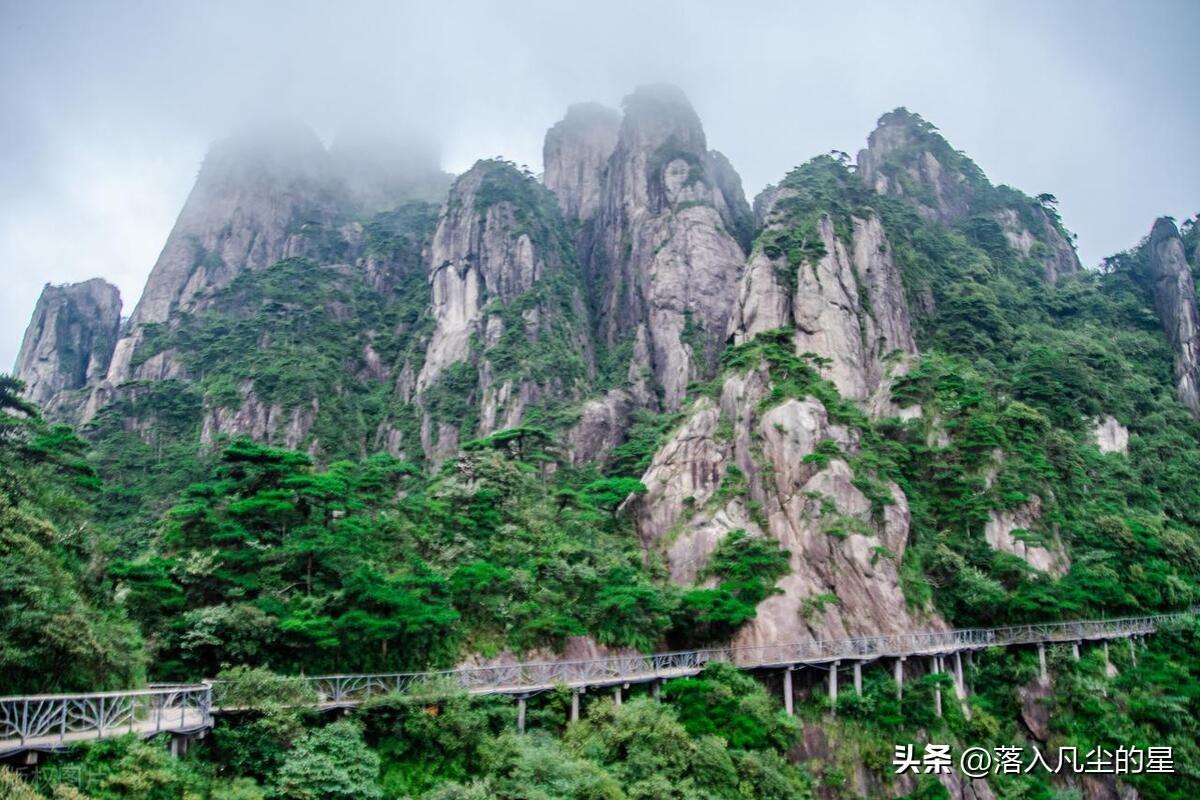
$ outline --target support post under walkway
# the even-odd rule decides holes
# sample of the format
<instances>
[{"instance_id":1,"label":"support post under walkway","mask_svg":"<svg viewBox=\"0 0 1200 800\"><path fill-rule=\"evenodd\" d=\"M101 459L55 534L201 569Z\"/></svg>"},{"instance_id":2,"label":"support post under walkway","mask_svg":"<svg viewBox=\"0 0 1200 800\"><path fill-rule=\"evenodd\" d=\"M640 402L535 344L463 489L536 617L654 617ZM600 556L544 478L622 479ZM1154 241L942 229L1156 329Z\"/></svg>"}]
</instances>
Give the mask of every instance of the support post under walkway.
<instances>
[{"instance_id":1,"label":"support post under walkway","mask_svg":"<svg viewBox=\"0 0 1200 800\"><path fill-rule=\"evenodd\" d=\"M936 685L934 697L935 703L935 713L938 718L943 717L942 697L942 693L940 685ZM939 675L942 671L942 656L933 656L933 672Z\"/></svg>"},{"instance_id":2,"label":"support post under walkway","mask_svg":"<svg viewBox=\"0 0 1200 800\"><path fill-rule=\"evenodd\" d=\"M785 710L788 716L794 716L793 683L793 675L792 677L793 667L788 666L783 673L783 695Z\"/></svg>"},{"instance_id":3,"label":"support post under walkway","mask_svg":"<svg viewBox=\"0 0 1200 800\"><path fill-rule=\"evenodd\" d=\"M897 701L901 701L903 697L903 667L906 657L900 655L894 663L894 676L896 697Z\"/></svg>"},{"instance_id":4,"label":"support post under walkway","mask_svg":"<svg viewBox=\"0 0 1200 800\"><path fill-rule=\"evenodd\" d=\"M838 670L840 666L840 661L835 661L830 665L829 674L829 691L830 711L831 715L836 715L836 711L838 688Z\"/></svg>"},{"instance_id":5,"label":"support post under walkway","mask_svg":"<svg viewBox=\"0 0 1200 800\"><path fill-rule=\"evenodd\" d=\"M853 677L855 693L858 697L862 696L862 661L855 661L853 667Z\"/></svg>"}]
</instances>

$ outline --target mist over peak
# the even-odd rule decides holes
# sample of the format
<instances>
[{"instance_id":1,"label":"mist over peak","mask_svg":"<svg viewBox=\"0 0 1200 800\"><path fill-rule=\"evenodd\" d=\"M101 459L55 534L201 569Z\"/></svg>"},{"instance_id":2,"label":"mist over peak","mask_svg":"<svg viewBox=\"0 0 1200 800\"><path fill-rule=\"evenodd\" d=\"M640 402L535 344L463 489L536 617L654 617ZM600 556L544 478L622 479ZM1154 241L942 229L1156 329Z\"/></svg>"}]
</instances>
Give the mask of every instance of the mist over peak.
<instances>
[{"instance_id":1,"label":"mist over peak","mask_svg":"<svg viewBox=\"0 0 1200 800\"><path fill-rule=\"evenodd\" d=\"M7 6L0 29L4 149L0 159L0 261L8 272L0 359L14 359L24 318L44 281L66 282L104 273L135 300L209 146L254 118L291 118L312 126L336 160L347 151L340 140L360 125L375 133L351 138L403 143L386 151L425 154L391 168L463 172L478 158L499 155L540 172L544 134L573 102L594 101L615 110L626 95L684 102L667 84L682 88L713 142L741 175L749 196L816 153L858 149L884 108L917 108L999 183L1055 194L1086 266L1135 242L1153 218L1194 214L1200 175L1194 144L1200 100L1195 84L1177 78L1197 71L1199 55L1190 36L1199 13L1194 3L1167 2L1155 16L1118 6L1101 15L1085 2L1059 3L1037 15L972 3L921 3L908 9L868 6L824 10L779 3L754 10L619 3L563 9L544 1L503 8L471 3L451 8L357 1L335 11L318 4L182 7L124 3Z\"/></svg>"}]
</instances>

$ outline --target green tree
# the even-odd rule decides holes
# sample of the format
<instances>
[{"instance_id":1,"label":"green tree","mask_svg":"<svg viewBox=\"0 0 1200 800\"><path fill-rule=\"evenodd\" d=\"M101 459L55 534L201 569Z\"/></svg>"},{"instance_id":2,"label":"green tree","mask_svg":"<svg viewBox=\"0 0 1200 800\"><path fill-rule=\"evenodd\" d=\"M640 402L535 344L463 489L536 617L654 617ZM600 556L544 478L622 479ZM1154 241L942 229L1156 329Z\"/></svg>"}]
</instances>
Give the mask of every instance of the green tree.
<instances>
[{"instance_id":1,"label":"green tree","mask_svg":"<svg viewBox=\"0 0 1200 800\"><path fill-rule=\"evenodd\" d=\"M273 778L271 787L273 796L289 800L377 800L383 796L378 784L379 756L365 746L360 725L353 720L342 720L311 731L296 741L294 748Z\"/></svg>"}]
</instances>

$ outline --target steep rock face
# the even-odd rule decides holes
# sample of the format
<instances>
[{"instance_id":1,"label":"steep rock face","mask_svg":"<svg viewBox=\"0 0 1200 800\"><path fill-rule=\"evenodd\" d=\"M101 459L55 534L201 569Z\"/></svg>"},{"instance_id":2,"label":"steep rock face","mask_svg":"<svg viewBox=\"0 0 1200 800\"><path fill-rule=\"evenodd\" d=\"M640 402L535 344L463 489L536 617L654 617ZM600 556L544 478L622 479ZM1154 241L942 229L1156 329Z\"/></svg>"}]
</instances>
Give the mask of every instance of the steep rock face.
<instances>
[{"instance_id":1,"label":"steep rock face","mask_svg":"<svg viewBox=\"0 0 1200 800\"><path fill-rule=\"evenodd\" d=\"M1050 283L1083 269L1074 248L1047 206L1006 187L994 187L979 168L966 156L952 148L930 123L904 109L896 109L880 118L877 128L869 135L867 147L857 154L858 172L865 184L875 192L904 198L926 219L953 226L975 215L989 216L998 223L1010 245L1022 255L1041 262L1046 280Z\"/></svg>"},{"instance_id":2,"label":"steep rock face","mask_svg":"<svg viewBox=\"0 0 1200 800\"><path fill-rule=\"evenodd\" d=\"M712 374L725 337L744 254L736 235L751 217L735 173L722 156L709 152L700 122L683 93L673 87L642 87L624 100L625 112L614 147L606 163L594 219L580 243L589 283L595 288L598 336L608 348L631 347L631 393L639 404L674 409L682 402L689 379ZM595 139L567 138L565 122L556 127L548 143L547 182L556 191L564 208L580 208L586 214L596 196L597 157L609 141L597 133ZM646 375L645 390L638 386Z\"/></svg>"},{"instance_id":3,"label":"steep rock face","mask_svg":"<svg viewBox=\"0 0 1200 800\"><path fill-rule=\"evenodd\" d=\"M692 583L717 545L731 530L744 529L752 537L771 536L790 552L790 572L776 584L781 591L760 603L756 618L745 625L736 638L737 645L755 645L908 630L940 625L938 618L912 615L900 589L898 566L908 539L909 516L906 498L897 486L890 486L891 503L877 508L854 484L855 473L844 458L833 458L824 463L804 459L827 441L849 456L859 449L857 431L832 421L821 403L810 397L788 399L764 409L762 401L772 393L772 379L764 367L727 377L718 403L702 398L690 409L687 419L657 453L642 480L649 491L636 502L638 530L645 547L664 551L673 581Z\"/></svg>"},{"instance_id":4,"label":"steep rock face","mask_svg":"<svg viewBox=\"0 0 1200 800\"><path fill-rule=\"evenodd\" d=\"M1195 415L1200 416L1200 313L1198 309L1194 281L1177 228L1171 220L1164 218L1155 223L1148 242L1147 274L1143 277L1149 285L1155 309L1174 354L1174 374L1178 397Z\"/></svg>"},{"instance_id":5,"label":"steep rock face","mask_svg":"<svg viewBox=\"0 0 1200 800\"><path fill-rule=\"evenodd\" d=\"M1059 577L1064 575L1070 570L1070 562L1060 542L1055 538L1046 545L1030 543L1014 535L1016 531L1029 531L1034 529L1041 515L1041 499L1034 496L1029 503L1014 509L991 511L984 529L985 539L992 548L1019 557L1035 569Z\"/></svg>"},{"instance_id":6,"label":"steep rock face","mask_svg":"<svg viewBox=\"0 0 1200 800\"><path fill-rule=\"evenodd\" d=\"M456 181L439 221L430 248L431 315L435 326L414 386L416 394L428 413L421 432L427 454L436 458L451 454L459 437L469 438L519 424L527 410L542 399L576 397L592 370L585 309L571 239L551 195L508 163L480 162ZM463 395L475 411L463 417Z\"/></svg>"},{"instance_id":7,"label":"steep rock face","mask_svg":"<svg viewBox=\"0 0 1200 800\"><path fill-rule=\"evenodd\" d=\"M202 446L212 446L220 436L247 435L258 441L297 450L305 441L314 423L320 407L319 399L313 398L309 406L298 406L286 411L277 403L268 404L258 397L251 382L247 381L240 389L242 400L240 407L236 408L212 406L204 410L200 439ZM320 443L314 440L308 444L310 452L317 452Z\"/></svg>"},{"instance_id":8,"label":"steep rock face","mask_svg":"<svg viewBox=\"0 0 1200 800\"><path fill-rule=\"evenodd\" d=\"M970 215L975 192L968 176L957 164L945 163L933 151L932 128L917 117L898 109L881 117L875 130L869 135L867 148L859 152L857 161L859 174L867 185L879 194L890 194L911 199L921 214L929 219L945 223L956 222Z\"/></svg>"},{"instance_id":9,"label":"steep rock face","mask_svg":"<svg viewBox=\"0 0 1200 800\"><path fill-rule=\"evenodd\" d=\"M593 218L601 206L607 163L616 146L621 120L620 112L594 103L570 105L564 119L555 124L546 134L543 151L544 171L544 184L556 195L562 213L567 219L585 222Z\"/></svg>"},{"instance_id":10,"label":"steep rock face","mask_svg":"<svg viewBox=\"0 0 1200 800\"><path fill-rule=\"evenodd\" d=\"M590 400L583 405L579 419L566 433L567 454L571 463L579 464L602 459L624 440L633 408L631 397L621 389L613 389L602 397Z\"/></svg>"},{"instance_id":11,"label":"steep rock face","mask_svg":"<svg viewBox=\"0 0 1200 800\"><path fill-rule=\"evenodd\" d=\"M118 343L107 378L114 386L132 377L158 379L173 371L153 359L134 370L131 363L145 324L166 322L173 314L194 309L210 293L229 284L241 271L262 269L284 258L316 254L327 242L326 226L337 217L339 199L325 149L310 129L290 126L248 132L215 144L206 157L193 188L148 279L142 295L129 320L130 334Z\"/></svg>"},{"instance_id":12,"label":"steep rock face","mask_svg":"<svg viewBox=\"0 0 1200 800\"><path fill-rule=\"evenodd\" d=\"M99 278L83 282L58 286L47 284L43 289L25 333L13 373L26 384L25 394L29 399L53 412L60 395L83 387L100 379L106 374L118 336L122 303L116 287Z\"/></svg>"},{"instance_id":13,"label":"steep rock face","mask_svg":"<svg viewBox=\"0 0 1200 800\"><path fill-rule=\"evenodd\" d=\"M762 331L794 326L797 353L812 352L831 361L827 374L845 397L864 403L880 390L886 374L885 357L893 353L916 354L916 346L901 280L890 253L890 245L877 216L852 217L849 242L838 236L832 219L824 214L815 226L823 255L813 263L811 258L791 270L788 254L768 246L755 249L741 282L732 327L735 342L747 342ZM794 223L786 213L769 214L760 241L768 241Z\"/></svg>"},{"instance_id":14,"label":"steep rock face","mask_svg":"<svg viewBox=\"0 0 1200 800\"><path fill-rule=\"evenodd\" d=\"M1093 429L1093 436L1099 450L1104 453L1114 453L1127 454L1128 450L1129 436L1129 430L1115 418L1110 415L1105 415L1102 419L1098 420Z\"/></svg>"}]
</instances>

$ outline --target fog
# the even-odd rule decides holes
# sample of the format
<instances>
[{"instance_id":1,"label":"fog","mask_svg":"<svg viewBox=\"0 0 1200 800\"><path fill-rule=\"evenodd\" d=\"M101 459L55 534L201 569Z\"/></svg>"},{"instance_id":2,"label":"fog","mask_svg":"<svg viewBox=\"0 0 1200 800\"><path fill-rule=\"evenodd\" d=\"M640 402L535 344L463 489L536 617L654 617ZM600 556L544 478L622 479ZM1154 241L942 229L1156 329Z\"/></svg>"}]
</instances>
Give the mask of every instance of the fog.
<instances>
[{"instance_id":1,"label":"fog","mask_svg":"<svg viewBox=\"0 0 1200 800\"><path fill-rule=\"evenodd\" d=\"M129 314L190 186L208 143L253 117L283 115L304 118L327 143L347 123L358 122L437 142L445 169L462 172L477 158L502 155L540 172L542 136L572 101L595 100L614 106L638 83L669 80L686 90L705 125L710 146L723 151L741 173L749 197L796 165L831 148L857 152L880 114L900 104L920 113L978 162L995 182L1057 195L1066 225L1077 233L1085 265L1138 242L1158 215L1188 216L1200 209L1200 45L1200 2L1181 2L827 3L590 3L428 3L184 2L37 3L0 0L0 369L9 368L41 286L102 276L119 285Z\"/></svg>"}]
</instances>

